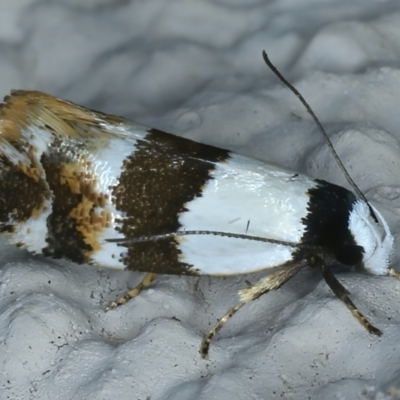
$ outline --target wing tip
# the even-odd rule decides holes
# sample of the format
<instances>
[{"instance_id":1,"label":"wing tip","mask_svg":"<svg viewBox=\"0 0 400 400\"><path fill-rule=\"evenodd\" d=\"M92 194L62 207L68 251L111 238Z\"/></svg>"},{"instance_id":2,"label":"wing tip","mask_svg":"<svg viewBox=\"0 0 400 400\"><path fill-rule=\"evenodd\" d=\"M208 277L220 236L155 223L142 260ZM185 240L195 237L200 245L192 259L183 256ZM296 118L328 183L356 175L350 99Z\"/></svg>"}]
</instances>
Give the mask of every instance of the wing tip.
<instances>
[{"instance_id":1,"label":"wing tip","mask_svg":"<svg viewBox=\"0 0 400 400\"><path fill-rule=\"evenodd\" d=\"M100 131L110 130L104 127L104 123L114 125L122 123L124 119L120 117L113 116L93 111L70 102L39 91L12 90L10 94L4 97L3 103L0 106L0 137L4 140L11 142L15 142L21 140L25 131L35 127L48 130L53 134L60 137L94 136L94 131L90 128L95 128L96 133Z\"/></svg>"}]
</instances>

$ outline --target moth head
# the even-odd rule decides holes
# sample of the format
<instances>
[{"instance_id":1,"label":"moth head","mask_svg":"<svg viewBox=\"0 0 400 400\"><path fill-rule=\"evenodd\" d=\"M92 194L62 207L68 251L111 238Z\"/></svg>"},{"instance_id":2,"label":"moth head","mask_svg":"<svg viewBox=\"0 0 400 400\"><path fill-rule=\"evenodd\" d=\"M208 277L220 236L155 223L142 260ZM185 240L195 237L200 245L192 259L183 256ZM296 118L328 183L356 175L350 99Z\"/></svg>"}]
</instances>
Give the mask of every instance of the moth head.
<instances>
[{"instance_id":1,"label":"moth head","mask_svg":"<svg viewBox=\"0 0 400 400\"><path fill-rule=\"evenodd\" d=\"M372 205L368 205L364 200L358 200L354 202L349 218L349 228L354 238L357 245L362 247L363 251L362 261L365 269L371 273L377 275L384 275L388 274L389 260L392 252L394 239L390 232L388 225L380 213Z\"/></svg>"}]
</instances>

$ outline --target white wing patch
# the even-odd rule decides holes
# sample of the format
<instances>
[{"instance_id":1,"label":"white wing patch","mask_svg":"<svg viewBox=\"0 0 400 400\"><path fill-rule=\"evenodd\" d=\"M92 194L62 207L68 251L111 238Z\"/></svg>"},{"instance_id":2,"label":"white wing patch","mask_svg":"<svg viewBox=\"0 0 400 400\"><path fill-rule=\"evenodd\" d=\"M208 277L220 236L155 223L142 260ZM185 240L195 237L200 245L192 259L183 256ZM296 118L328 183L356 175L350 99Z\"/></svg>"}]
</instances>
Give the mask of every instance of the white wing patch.
<instances>
[{"instance_id":1,"label":"white wing patch","mask_svg":"<svg viewBox=\"0 0 400 400\"><path fill-rule=\"evenodd\" d=\"M211 174L212 178L204 189L201 196L186 204L187 211L180 216L179 221L183 230L209 230L256 236L299 243L306 227L300 221L307 215L308 190L316 185L314 180L271 164L263 163L234 154L226 162L218 163ZM189 235L180 241L179 247L183 255L183 261L193 265L201 274L222 275L249 273L276 266L290 260L293 248L252 241L212 235L204 236Z\"/></svg>"}]
</instances>

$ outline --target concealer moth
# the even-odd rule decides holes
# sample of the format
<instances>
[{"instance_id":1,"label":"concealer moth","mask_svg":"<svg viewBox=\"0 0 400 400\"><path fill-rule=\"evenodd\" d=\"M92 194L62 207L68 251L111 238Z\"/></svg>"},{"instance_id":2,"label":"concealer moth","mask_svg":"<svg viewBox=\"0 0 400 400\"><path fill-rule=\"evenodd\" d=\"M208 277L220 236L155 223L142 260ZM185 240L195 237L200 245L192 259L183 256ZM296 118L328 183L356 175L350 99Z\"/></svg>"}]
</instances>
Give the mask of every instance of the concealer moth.
<instances>
[{"instance_id":1,"label":"concealer moth","mask_svg":"<svg viewBox=\"0 0 400 400\"><path fill-rule=\"evenodd\" d=\"M24 247L32 253L110 268L146 272L142 282L124 296L107 306L107 310L123 304L149 286L159 274L231 276L266 271L266 276L239 292L239 302L224 315L203 339L200 351L203 358L207 357L211 341L217 332L242 306L268 292L279 288L304 267L309 266L320 270L324 279L335 294L370 333L381 336L381 331L370 323L350 300L348 292L332 273L330 268L334 263L362 267L372 274L398 276L388 264L394 242L388 225L377 209L370 204L348 176L323 128L308 105L294 87L284 80L263 52L264 59L268 65L300 99L317 124L355 192L325 181L312 178L275 165L254 160L213 146L202 144L138 124L120 117L96 112L37 91L15 91L5 98L0 110L0 227L12 243Z\"/></svg>"}]
</instances>

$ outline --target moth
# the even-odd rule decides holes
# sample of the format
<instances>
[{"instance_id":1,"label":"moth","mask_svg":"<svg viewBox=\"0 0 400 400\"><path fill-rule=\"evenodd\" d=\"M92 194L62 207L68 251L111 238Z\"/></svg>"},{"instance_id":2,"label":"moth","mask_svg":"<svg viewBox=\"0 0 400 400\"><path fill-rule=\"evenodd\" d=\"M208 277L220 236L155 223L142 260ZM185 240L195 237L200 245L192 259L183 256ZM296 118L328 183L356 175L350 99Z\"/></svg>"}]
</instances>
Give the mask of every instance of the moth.
<instances>
[{"instance_id":1,"label":"moth","mask_svg":"<svg viewBox=\"0 0 400 400\"><path fill-rule=\"evenodd\" d=\"M0 229L9 236L9 240L33 253L121 270L141 271L146 273L141 283L106 308L111 309L125 303L154 281L158 274L230 276L266 271L268 275L239 292L239 302L224 315L203 339L200 354L206 359L212 338L234 313L247 303L272 290L278 289L304 267L317 268L335 294L370 333L381 336L381 331L368 321L349 298L349 293L330 271L334 263L360 267L375 275L398 275L388 264L393 245L393 238L384 219L355 186L356 194L340 186L291 171L282 167L244 157L216 147L196 142L138 124L120 117L96 112L37 91L13 91L4 101L0 110ZM333 147L312 111L302 97L276 70L264 52L264 60L300 99L316 121L333 151Z\"/></svg>"}]
</instances>

